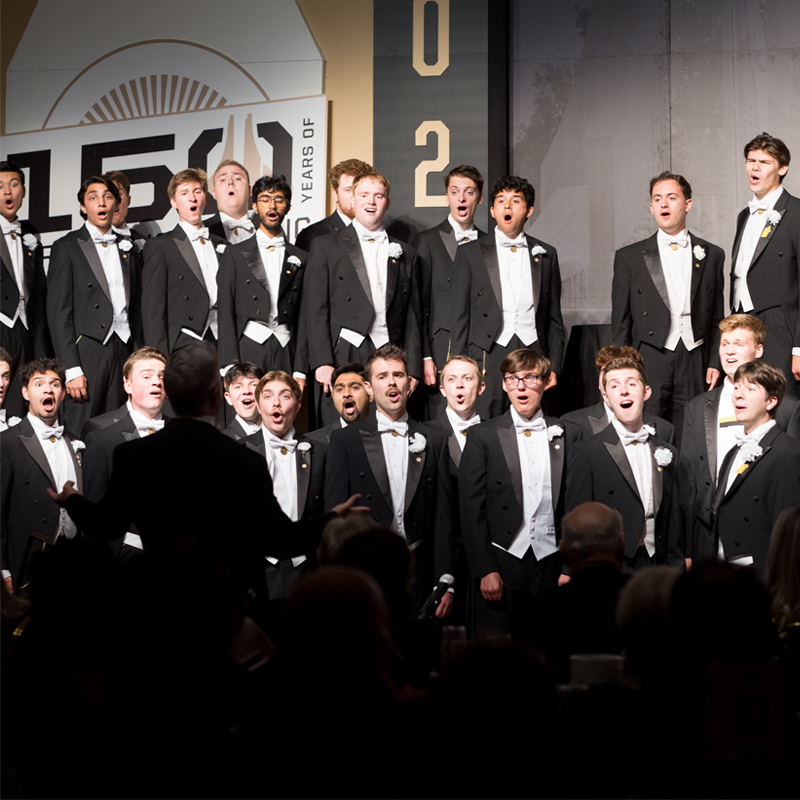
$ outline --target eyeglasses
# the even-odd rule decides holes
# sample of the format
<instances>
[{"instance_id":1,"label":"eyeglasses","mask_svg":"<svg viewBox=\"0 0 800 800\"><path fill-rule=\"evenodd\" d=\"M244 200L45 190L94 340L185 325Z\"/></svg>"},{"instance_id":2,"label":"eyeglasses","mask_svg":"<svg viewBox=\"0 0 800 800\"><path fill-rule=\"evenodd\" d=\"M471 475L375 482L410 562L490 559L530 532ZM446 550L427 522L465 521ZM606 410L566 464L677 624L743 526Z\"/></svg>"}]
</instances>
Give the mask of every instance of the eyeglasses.
<instances>
[{"instance_id":1,"label":"eyeglasses","mask_svg":"<svg viewBox=\"0 0 800 800\"><path fill-rule=\"evenodd\" d=\"M514 389L519 387L520 383L524 383L525 386L532 389L542 382L543 379L541 375L528 374L521 377L511 375L503 377L503 382L507 388Z\"/></svg>"}]
</instances>

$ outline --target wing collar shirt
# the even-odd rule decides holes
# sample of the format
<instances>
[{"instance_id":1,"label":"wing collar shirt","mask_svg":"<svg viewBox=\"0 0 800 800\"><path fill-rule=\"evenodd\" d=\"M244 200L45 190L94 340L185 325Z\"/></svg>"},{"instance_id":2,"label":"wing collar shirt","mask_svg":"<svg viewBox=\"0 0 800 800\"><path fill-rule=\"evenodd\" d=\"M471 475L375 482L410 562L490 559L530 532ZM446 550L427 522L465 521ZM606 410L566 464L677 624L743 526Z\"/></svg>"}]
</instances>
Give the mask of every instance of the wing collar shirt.
<instances>
[{"instance_id":1,"label":"wing collar shirt","mask_svg":"<svg viewBox=\"0 0 800 800\"><path fill-rule=\"evenodd\" d=\"M501 284L502 327L496 341L503 346L507 346L512 337L516 334L525 346L529 346L538 339L535 321L535 314L530 257L524 233L514 240L510 239L497 229L495 237Z\"/></svg>"}]
</instances>

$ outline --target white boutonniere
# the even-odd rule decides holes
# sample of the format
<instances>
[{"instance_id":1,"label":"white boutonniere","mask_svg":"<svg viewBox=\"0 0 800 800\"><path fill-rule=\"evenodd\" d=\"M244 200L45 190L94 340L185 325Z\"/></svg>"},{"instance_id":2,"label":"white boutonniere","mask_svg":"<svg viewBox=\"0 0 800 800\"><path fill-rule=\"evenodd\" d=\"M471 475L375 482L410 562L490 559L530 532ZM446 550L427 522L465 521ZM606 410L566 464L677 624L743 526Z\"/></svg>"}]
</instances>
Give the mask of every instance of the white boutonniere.
<instances>
[{"instance_id":1,"label":"white boutonniere","mask_svg":"<svg viewBox=\"0 0 800 800\"><path fill-rule=\"evenodd\" d=\"M395 242L390 243L388 251L389 257L396 259L400 258L402 256L403 252L401 245Z\"/></svg>"},{"instance_id":2,"label":"white boutonniere","mask_svg":"<svg viewBox=\"0 0 800 800\"><path fill-rule=\"evenodd\" d=\"M410 437L408 446L409 452L415 454L424 451L426 446L426 437L420 433L416 433Z\"/></svg>"},{"instance_id":3,"label":"white boutonniere","mask_svg":"<svg viewBox=\"0 0 800 800\"><path fill-rule=\"evenodd\" d=\"M652 426L648 424L644 424L643 426L643 430L649 435L647 436L654 436L656 435L656 431L653 426Z\"/></svg>"},{"instance_id":4,"label":"white boutonniere","mask_svg":"<svg viewBox=\"0 0 800 800\"><path fill-rule=\"evenodd\" d=\"M22 240L25 247L32 251L36 249L39 245L39 241L35 235L28 233L23 236Z\"/></svg>"},{"instance_id":5,"label":"white boutonniere","mask_svg":"<svg viewBox=\"0 0 800 800\"><path fill-rule=\"evenodd\" d=\"M84 442L80 440L72 440L71 444L79 465L82 466L82 459L81 455L84 450L86 446Z\"/></svg>"},{"instance_id":6,"label":"white boutonniere","mask_svg":"<svg viewBox=\"0 0 800 800\"><path fill-rule=\"evenodd\" d=\"M7 423L8 427L13 427L17 425L21 422L21 418L17 416L12 416L11 418L7 420Z\"/></svg>"},{"instance_id":7,"label":"white boutonniere","mask_svg":"<svg viewBox=\"0 0 800 800\"><path fill-rule=\"evenodd\" d=\"M546 254L546 250L542 246L537 244L531 250L531 255L533 256L542 255Z\"/></svg>"},{"instance_id":8,"label":"white boutonniere","mask_svg":"<svg viewBox=\"0 0 800 800\"><path fill-rule=\"evenodd\" d=\"M705 258L706 254L705 250L701 246L697 245L693 249L693 253L695 257L698 261L702 261Z\"/></svg>"},{"instance_id":9,"label":"white boutonniere","mask_svg":"<svg viewBox=\"0 0 800 800\"><path fill-rule=\"evenodd\" d=\"M121 251L126 252L132 249L132 244L130 240L125 237L118 242L118 246Z\"/></svg>"},{"instance_id":10,"label":"white boutonniere","mask_svg":"<svg viewBox=\"0 0 800 800\"><path fill-rule=\"evenodd\" d=\"M761 446L757 443L752 441L746 441L740 446L740 451L746 462L752 462L756 459L761 457L763 453Z\"/></svg>"},{"instance_id":11,"label":"white boutonniere","mask_svg":"<svg viewBox=\"0 0 800 800\"><path fill-rule=\"evenodd\" d=\"M555 438L563 435L563 428L558 425L551 425L547 427L546 432L549 441L551 441Z\"/></svg>"},{"instance_id":12,"label":"white boutonniere","mask_svg":"<svg viewBox=\"0 0 800 800\"><path fill-rule=\"evenodd\" d=\"M660 447L654 451L654 457L657 464L661 467L666 467L673 461L673 454L668 448Z\"/></svg>"},{"instance_id":13,"label":"white boutonniere","mask_svg":"<svg viewBox=\"0 0 800 800\"><path fill-rule=\"evenodd\" d=\"M218 244L216 248L216 252L220 254L223 254L226 248L226 245L222 244Z\"/></svg>"},{"instance_id":14,"label":"white boutonniere","mask_svg":"<svg viewBox=\"0 0 800 800\"><path fill-rule=\"evenodd\" d=\"M288 257L287 262L290 264L297 266L301 266L301 259L294 255L292 255Z\"/></svg>"},{"instance_id":15,"label":"white boutonniere","mask_svg":"<svg viewBox=\"0 0 800 800\"><path fill-rule=\"evenodd\" d=\"M301 454L302 457L306 457L305 456L311 448L311 444L307 442L302 442L297 445L297 449Z\"/></svg>"},{"instance_id":16,"label":"white boutonniere","mask_svg":"<svg viewBox=\"0 0 800 800\"><path fill-rule=\"evenodd\" d=\"M782 220L782 215L777 211L773 210L766 211L766 218L768 223L772 226L776 226Z\"/></svg>"}]
</instances>

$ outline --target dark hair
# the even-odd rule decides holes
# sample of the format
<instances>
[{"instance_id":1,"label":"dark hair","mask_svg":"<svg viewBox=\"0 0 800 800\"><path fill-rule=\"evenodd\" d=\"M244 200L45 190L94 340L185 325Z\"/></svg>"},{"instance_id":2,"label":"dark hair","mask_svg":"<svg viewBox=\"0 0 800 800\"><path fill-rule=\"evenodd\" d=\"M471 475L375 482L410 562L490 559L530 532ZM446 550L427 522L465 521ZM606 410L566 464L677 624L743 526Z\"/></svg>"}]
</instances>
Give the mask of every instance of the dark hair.
<instances>
[{"instance_id":1,"label":"dark hair","mask_svg":"<svg viewBox=\"0 0 800 800\"><path fill-rule=\"evenodd\" d=\"M490 205L493 205L496 197L500 193L506 191L518 192L522 194L528 208L533 208L535 201L535 191L533 186L524 178L516 176L505 176L496 180L492 187L490 195Z\"/></svg>"},{"instance_id":2,"label":"dark hair","mask_svg":"<svg viewBox=\"0 0 800 800\"><path fill-rule=\"evenodd\" d=\"M387 344L373 352L368 358L364 366L365 380L371 381L371 370L372 366L376 360L381 359L388 361L402 361L407 374L408 372L408 361L406 351L402 348L395 345Z\"/></svg>"},{"instance_id":3,"label":"dark hair","mask_svg":"<svg viewBox=\"0 0 800 800\"><path fill-rule=\"evenodd\" d=\"M511 352L504 358L500 366L500 373L504 375L521 371L534 370L538 370L543 380L546 381L549 377L552 369L552 365L549 359L538 349L522 348Z\"/></svg>"},{"instance_id":4,"label":"dark hair","mask_svg":"<svg viewBox=\"0 0 800 800\"><path fill-rule=\"evenodd\" d=\"M734 383L742 380L759 385L765 390L768 399L772 397L777 398L777 403L769 412L770 417L774 418L786 392L786 378L783 372L777 367L767 364L760 360L756 360L739 365L734 375Z\"/></svg>"},{"instance_id":5,"label":"dark hair","mask_svg":"<svg viewBox=\"0 0 800 800\"><path fill-rule=\"evenodd\" d=\"M290 186L284 175L278 176L263 176L257 179L252 188L252 197L254 202L257 202L258 195L266 191L268 192L281 191L284 195L289 205L291 205L292 191Z\"/></svg>"},{"instance_id":6,"label":"dark hair","mask_svg":"<svg viewBox=\"0 0 800 800\"><path fill-rule=\"evenodd\" d=\"M262 369L252 362L233 361L232 365L225 374L223 378L224 387L227 392L231 385L239 379L245 377L254 378L259 381L264 374Z\"/></svg>"},{"instance_id":7,"label":"dark hair","mask_svg":"<svg viewBox=\"0 0 800 800\"><path fill-rule=\"evenodd\" d=\"M5 362L9 364L9 367L13 363L12 358L9 352L4 348L0 346L0 362Z\"/></svg>"},{"instance_id":8,"label":"dark hair","mask_svg":"<svg viewBox=\"0 0 800 800\"><path fill-rule=\"evenodd\" d=\"M444 182L446 189L448 189L451 178L460 177L472 180L475 184L479 194L482 195L484 181L482 175L476 167L469 165L461 165L452 169L444 178Z\"/></svg>"},{"instance_id":9,"label":"dark hair","mask_svg":"<svg viewBox=\"0 0 800 800\"><path fill-rule=\"evenodd\" d=\"M638 359L624 356L612 359L605 364L601 371L601 379L603 387L605 388L607 380L608 373L615 370L630 369L637 371L643 384L647 387L647 382L643 360L640 355Z\"/></svg>"},{"instance_id":10,"label":"dark hair","mask_svg":"<svg viewBox=\"0 0 800 800\"><path fill-rule=\"evenodd\" d=\"M351 373L359 375L362 379L366 379L364 367L358 363L352 362L350 363L343 364L335 368L331 376L331 386L333 386L341 375Z\"/></svg>"},{"instance_id":11,"label":"dark hair","mask_svg":"<svg viewBox=\"0 0 800 800\"><path fill-rule=\"evenodd\" d=\"M17 174L23 186L25 185L25 177L21 167L13 161L2 161L0 164L0 172L12 172Z\"/></svg>"},{"instance_id":12,"label":"dark hair","mask_svg":"<svg viewBox=\"0 0 800 800\"><path fill-rule=\"evenodd\" d=\"M22 386L27 386L33 376L37 374L43 374L47 372L52 372L56 373L63 384L66 384L65 368L60 360L53 358L40 358L26 363L20 369L18 375Z\"/></svg>"},{"instance_id":13,"label":"dark hair","mask_svg":"<svg viewBox=\"0 0 800 800\"><path fill-rule=\"evenodd\" d=\"M83 181L77 196L80 205L84 205L85 195L91 185L95 184L99 184L103 185L111 192L115 199L117 205L121 202L121 198L118 187L112 180L105 176L91 176ZM87 219L87 215L82 210L80 214L83 219Z\"/></svg>"},{"instance_id":14,"label":"dark hair","mask_svg":"<svg viewBox=\"0 0 800 800\"><path fill-rule=\"evenodd\" d=\"M185 417L198 416L204 408L209 394L220 382L217 352L213 345L208 342L199 342L180 349L171 356L166 366L164 376L164 386L169 400L176 414Z\"/></svg>"},{"instance_id":15,"label":"dark hair","mask_svg":"<svg viewBox=\"0 0 800 800\"><path fill-rule=\"evenodd\" d=\"M785 143L781 140L771 136L763 131L761 135L757 136L744 147L744 156L746 159L751 151L760 150L768 153L775 158L778 162L779 167L789 166L791 159L791 155L789 150ZM779 181L782 182L786 174L779 176Z\"/></svg>"},{"instance_id":16,"label":"dark hair","mask_svg":"<svg viewBox=\"0 0 800 800\"><path fill-rule=\"evenodd\" d=\"M643 359L639 351L630 346L621 346L609 345L600 349L597 353L595 359L595 365L599 374L610 361L621 358L629 358L639 361L643 364Z\"/></svg>"},{"instance_id":17,"label":"dark hair","mask_svg":"<svg viewBox=\"0 0 800 800\"><path fill-rule=\"evenodd\" d=\"M680 187L685 199L688 200L692 198L692 190L688 181L681 175L668 171L664 171L650 180L649 189L651 197L655 185L663 181L671 180L676 182Z\"/></svg>"},{"instance_id":18,"label":"dark hair","mask_svg":"<svg viewBox=\"0 0 800 800\"><path fill-rule=\"evenodd\" d=\"M113 170L105 173L103 177L107 178L116 184L117 184L124 190L126 194L130 194L130 182L126 175L121 171Z\"/></svg>"}]
</instances>

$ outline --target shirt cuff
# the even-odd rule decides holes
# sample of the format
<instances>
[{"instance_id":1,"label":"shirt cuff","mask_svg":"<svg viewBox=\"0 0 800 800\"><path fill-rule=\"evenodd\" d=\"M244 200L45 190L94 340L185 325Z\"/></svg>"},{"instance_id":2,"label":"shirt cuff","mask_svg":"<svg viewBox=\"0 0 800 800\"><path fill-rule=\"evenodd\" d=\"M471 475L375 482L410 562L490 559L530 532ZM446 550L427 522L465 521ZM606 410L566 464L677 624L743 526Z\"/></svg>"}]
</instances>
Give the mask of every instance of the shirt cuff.
<instances>
[{"instance_id":1,"label":"shirt cuff","mask_svg":"<svg viewBox=\"0 0 800 800\"><path fill-rule=\"evenodd\" d=\"M75 379L84 375L83 369L79 366L66 369L65 374L65 381L69 382Z\"/></svg>"},{"instance_id":2,"label":"shirt cuff","mask_svg":"<svg viewBox=\"0 0 800 800\"><path fill-rule=\"evenodd\" d=\"M301 380L306 381L307 377L305 373L297 371L296 371L292 373L292 377L296 380Z\"/></svg>"},{"instance_id":3,"label":"shirt cuff","mask_svg":"<svg viewBox=\"0 0 800 800\"><path fill-rule=\"evenodd\" d=\"M792 350L792 356L800 356L800 347L793 347Z\"/></svg>"}]
</instances>

